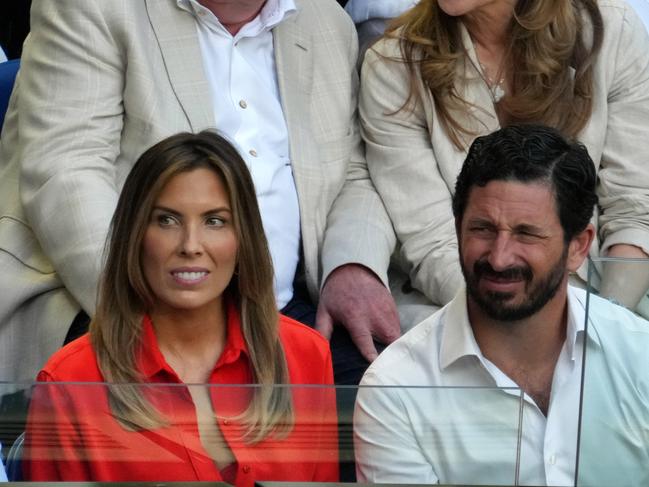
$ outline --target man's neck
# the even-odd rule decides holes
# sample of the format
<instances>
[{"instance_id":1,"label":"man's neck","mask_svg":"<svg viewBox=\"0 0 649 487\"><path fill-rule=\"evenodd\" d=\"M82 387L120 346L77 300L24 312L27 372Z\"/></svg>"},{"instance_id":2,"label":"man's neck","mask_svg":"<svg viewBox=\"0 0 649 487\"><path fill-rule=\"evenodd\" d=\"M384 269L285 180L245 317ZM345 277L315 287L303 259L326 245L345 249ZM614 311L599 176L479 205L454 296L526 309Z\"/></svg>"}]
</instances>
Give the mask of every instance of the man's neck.
<instances>
[{"instance_id":1,"label":"man's neck","mask_svg":"<svg viewBox=\"0 0 649 487\"><path fill-rule=\"evenodd\" d=\"M208 9L218 18L220 23L225 27L232 36L236 35L242 27L257 17L265 4L267 0L198 0L198 2Z\"/></svg>"},{"instance_id":2,"label":"man's neck","mask_svg":"<svg viewBox=\"0 0 649 487\"><path fill-rule=\"evenodd\" d=\"M555 366L566 338L567 320L567 286L562 286L555 296L538 312L529 318L514 322L503 322L492 319L484 314L472 300L468 298L469 317L475 338L483 355L494 364L530 396L534 399L539 408L546 414L548 406Z\"/></svg>"}]
</instances>

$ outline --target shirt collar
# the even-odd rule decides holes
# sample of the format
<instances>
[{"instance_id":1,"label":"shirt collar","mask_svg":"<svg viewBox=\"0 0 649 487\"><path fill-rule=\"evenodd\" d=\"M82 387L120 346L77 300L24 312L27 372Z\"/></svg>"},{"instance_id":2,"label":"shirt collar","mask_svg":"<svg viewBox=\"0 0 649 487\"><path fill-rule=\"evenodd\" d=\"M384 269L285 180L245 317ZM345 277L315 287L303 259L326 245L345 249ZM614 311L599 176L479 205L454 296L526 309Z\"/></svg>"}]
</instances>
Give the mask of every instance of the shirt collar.
<instances>
[{"instance_id":1,"label":"shirt collar","mask_svg":"<svg viewBox=\"0 0 649 487\"><path fill-rule=\"evenodd\" d=\"M141 344L137 360L138 368L145 379L149 379L162 372L170 375L180 381L175 372L168 364L159 348L153 323L148 315L144 315L142 322ZM213 369L215 370L223 365L237 361L241 355L248 355L247 347L242 333L239 313L231 299L227 301L227 334L225 347Z\"/></svg>"},{"instance_id":2,"label":"shirt collar","mask_svg":"<svg viewBox=\"0 0 649 487\"><path fill-rule=\"evenodd\" d=\"M585 296L586 292L568 285L567 300L568 304L567 309L567 317L566 344L568 348L568 355L573 361L576 359L577 347L577 340L585 333Z\"/></svg>"},{"instance_id":3,"label":"shirt collar","mask_svg":"<svg viewBox=\"0 0 649 487\"><path fill-rule=\"evenodd\" d=\"M462 287L448 306L444 318L444 324L440 347L440 368L443 370L464 356L471 356L482 357L482 354L476 341L468 318L467 307L466 288Z\"/></svg>"},{"instance_id":4,"label":"shirt collar","mask_svg":"<svg viewBox=\"0 0 649 487\"><path fill-rule=\"evenodd\" d=\"M468 318L466 290L464 286L449 304L446 310L440 348L440 368L443 370L464 356L474 356L481 360L485 359L476 341ZM575 360L576 344L579 336L584 334L585 316L585 291L568 286L567 299L568 303L567 316L566 342L570 359Z\"/></svg>"},{"instance_id":5,"label":"shirt collar","mask_svg":"<svg viewBox=\"0 0 649 487\"><path fill-rule=\"evenodd\" d=\"M267 0L258 16L247 24L236 34L235 38L250 37L254 37L264 32L269 31L286 19L295 14L297 10L294 0ZM229 34L214 14L196 0L176 0L177 5L182 9L194 15L198 22L202 23L214 31Z\"/></svg>"}]
</instances>

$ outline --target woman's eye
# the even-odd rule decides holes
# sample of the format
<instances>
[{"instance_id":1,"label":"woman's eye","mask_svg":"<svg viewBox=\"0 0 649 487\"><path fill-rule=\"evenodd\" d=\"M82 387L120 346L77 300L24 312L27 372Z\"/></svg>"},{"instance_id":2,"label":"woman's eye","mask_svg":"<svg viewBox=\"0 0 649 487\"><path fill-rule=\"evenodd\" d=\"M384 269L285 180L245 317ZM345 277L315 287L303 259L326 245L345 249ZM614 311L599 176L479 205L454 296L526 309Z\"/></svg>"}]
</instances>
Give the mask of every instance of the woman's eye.
<instances>
[{"instance_id":1,"label":"woman's eye","mask_svg":"<svg viewBox=\"0 0 649 487\"><path fill-rule=\"evenodd\" d=\"M215 216L211 216L206 219L206 223L208 226L219 227L224 226L225 222L224 218Z\"/></svg>"},{"instance_id":2,"label":"woman's eye","mask_svg":"<svg viewBox=\"0 0 649 487\"><path fill-rule=\"evenodd\" d=\"M173 225L177 222L176 218L171 215L166 214L162 214L157 216L157 221L160 226L169 226Z\"/></svg>"}]
</instances>

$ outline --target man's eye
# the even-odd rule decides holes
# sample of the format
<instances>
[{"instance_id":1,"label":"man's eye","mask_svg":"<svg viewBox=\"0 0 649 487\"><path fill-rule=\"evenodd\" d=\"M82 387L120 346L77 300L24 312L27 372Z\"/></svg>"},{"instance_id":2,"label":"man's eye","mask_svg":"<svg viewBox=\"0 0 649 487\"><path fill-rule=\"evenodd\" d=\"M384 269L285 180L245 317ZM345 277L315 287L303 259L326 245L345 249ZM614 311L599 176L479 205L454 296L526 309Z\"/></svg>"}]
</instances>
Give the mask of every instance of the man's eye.
<instances>
[{"instance_id":1,"label":"man's eye","mask_svg":"<svg viewBox=\"0 0 649 487\"><path fill-rule=\"evenodd\" d=\"M532 242L539 241L542 237L536 234L529 232L520 232L518 235L519 239L522 241L528 242Z\"/></svg>"}]
</instances>

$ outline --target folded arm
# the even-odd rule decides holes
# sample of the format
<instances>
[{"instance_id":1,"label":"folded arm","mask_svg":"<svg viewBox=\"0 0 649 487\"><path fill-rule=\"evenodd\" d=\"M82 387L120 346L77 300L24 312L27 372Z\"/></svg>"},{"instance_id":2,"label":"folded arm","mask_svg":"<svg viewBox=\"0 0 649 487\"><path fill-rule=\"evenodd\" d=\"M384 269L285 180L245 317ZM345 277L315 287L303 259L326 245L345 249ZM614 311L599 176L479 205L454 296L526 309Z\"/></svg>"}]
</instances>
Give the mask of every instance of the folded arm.
<instances>
[{"instance_id":1,"label":"folded arm","mask_svg":"<svg viewBox=\"0 0 649 487\"><path fill-rule=\"evenodd\" d=\"M613 48L617 51L609 68L612 79L608 94L608 115L605 141L600 165L598 191L601 213L599 218L602 255L616 257L647 258L649 253L649 173L646 166L649 161L649 147L646 142L647 123L649 119L649 59L646 54L649 38L643 25L631 8L627 8L622 21L622 30L619 38L608 40L617 43ZM643 265L613 263L605 266L601 289L603 295L612 296L625 305L634 307L649 287L649 266Z\"/></svg>"}]
</instances>

